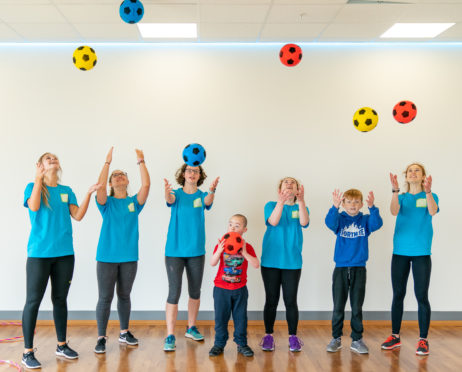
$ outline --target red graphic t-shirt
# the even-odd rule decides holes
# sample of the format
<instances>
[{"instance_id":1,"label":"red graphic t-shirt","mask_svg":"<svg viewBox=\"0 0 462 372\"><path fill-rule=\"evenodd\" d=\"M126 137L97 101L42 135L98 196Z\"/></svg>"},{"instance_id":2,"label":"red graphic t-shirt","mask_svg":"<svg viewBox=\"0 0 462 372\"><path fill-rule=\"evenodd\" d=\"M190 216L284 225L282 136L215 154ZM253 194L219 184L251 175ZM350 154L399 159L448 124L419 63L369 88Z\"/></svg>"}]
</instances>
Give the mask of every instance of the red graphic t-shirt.
<instances>
[{"instance_id":1,"label":"red graphic t-shirt","mask_svg":"<svg viewBox=\"0 0 462 372\"><path fill-rule=\"evenodd\" d=\"M220 260L218 271L214 281L215 286L225 289L233 290L241 288L245 286L247 281L247 274L248 262L242 254L229 255L223 251ZM253 248L249 243L246 243L246 249L250 256L257 257ZM218 247L216 244L213 253L215 253Z\"/></svg>"}]
</instances>

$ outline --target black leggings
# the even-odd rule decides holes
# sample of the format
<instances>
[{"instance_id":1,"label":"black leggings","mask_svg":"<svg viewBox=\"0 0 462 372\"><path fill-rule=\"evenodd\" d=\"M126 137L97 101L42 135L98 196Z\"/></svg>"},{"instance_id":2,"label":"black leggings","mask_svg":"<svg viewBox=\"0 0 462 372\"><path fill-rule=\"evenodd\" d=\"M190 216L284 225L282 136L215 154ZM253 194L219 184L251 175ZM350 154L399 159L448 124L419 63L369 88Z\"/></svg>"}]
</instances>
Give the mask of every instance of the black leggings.
<instances>
[{"instance_id":1,"label":"black leggings","mask_svg":"<svg viewBox=\"0 0 462 372\"><path fill-rule=\"evenodd\" d=\"M266 298L264 309L264 317L265 331L267 334L271 334L275 331L273 329L276 317L277 308L280 296L280 289L282 285L283 298L286 309L286 317L288 324L289 335L296 335L299 317L297 301L297 295L299 282L301 274L301 269L293 269L295 270L285 269L269 268L261 266L261 272L265 288Z\"/></svg>"},{"instance_id":2,"label":"black leggings","mask_svg":"<svg viewBox=\"0 0 462 372\"><path fill-rule=\"evenodd\" d=\"M53 305L53 315L58 342L66 342L67 314L67 298L73 274L74 266L74 255L67 256L48 258L38 258L28 257L26 266L27 286L26 304L23 311L22 324L24 338L25 348L29 349L33 348L33 340L38 311L48 283L48 279L51 278L51 297Z\"/></svg>"},{"instance_id":3,"label":"black leggings","mask_svg":"<svg viewBox=\"0 0 462 372\"><path fill-rule=\"evenodd\" d=\"M431 313L431 309L428 297L428 291L430 282L431 268L431 260L430 256L405 256L393 254L391 268L392 283L393 291L392 314L392 330L393 334L399 334L403 315L403 303L406 293L407 283L412 262L412 270L414 282L414 290L416 298L418 302L418 320L421 338L427 338L430 323Z\"/></svg>"}]
</instances>

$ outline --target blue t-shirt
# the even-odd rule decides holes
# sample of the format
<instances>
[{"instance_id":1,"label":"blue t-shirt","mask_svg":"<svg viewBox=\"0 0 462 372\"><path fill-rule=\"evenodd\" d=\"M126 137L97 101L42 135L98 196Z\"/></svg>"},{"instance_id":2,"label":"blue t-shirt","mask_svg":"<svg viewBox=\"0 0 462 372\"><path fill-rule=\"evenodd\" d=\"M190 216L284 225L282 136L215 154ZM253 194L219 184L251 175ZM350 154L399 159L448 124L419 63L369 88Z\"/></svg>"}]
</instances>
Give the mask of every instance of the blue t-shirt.
<instances>
[{"instance_id":1,"label":"blue t-shirt","mask_svg":"<svg viewBox=\"0 0 462 372\"><path fill-rule=\"evenodd\" d=\"M209 194L198 189L194 194L188 194L184 192L182 188L174 190L175 198L175 202L172 204L167 203L167 207L171 207L171 216L168 231L166 246L165 255L169 257L197 257L205 254L205 224L204 209L209 210L213 205L206 206L204 198Z\"/></svg>"},{"instance_id":2,"label":"blue t-shirt","mask_svg":"<svg viewBox=\"0 0 462 372\"><path fill-rule=\"evenodd\" d=\"M431 247L433 234L432 221L432 216L429 214L425 191L414 195L409 193L400 194L398 198L399 200L400 209L397 216L393 241L393 253L398 255L411 256L418 256L431 255ZM432 192L434 199L438 206L438 196Z\"/></svg>"},{"instance_id":3,"label":"blue t-shirt","mask_svg":"<svg viewBox=\"0 0 462 372\"><path fill-rule=\"evenodd\" d=\"M273 226L268 223L268 219L271 215L277 203L275 202L268 202L264 209L265 221L267 228L263 240L263 244L261 262L262 266L271 268L288 269L301 269L302 265L302 254L303 236L299 218L299 208L298 204L290 205L284 205L281 217L278 226ZM302 228L307 228L309 224ZM307 206L307 211L310 212Z\"/></svg>"},{"instance_id":4,"label":"blue t-shirt","mask_svg":"<svg viewBox=\"0 0 462 372\"><path fill-rule=\"evenodd\" d=\"M139 237L138 216L144 206L139 204L137 199L137 195L120 199L108 196L106 203L103 206L96 201L97 206L103 218L103 222L97 249L96 260L102 262L116 263L138 261L138 243Z\"/></svg>"},{"instance_id":5,"label":"blue t-shirt","mask_svg":"<svg viewBox=\"0 0 462 372\"><path fill-rule=\"evenodd\" d=\"M74 254L72 234L72 226L69 206L72 204L78 206L75 194L70 187L59 184L55 187L46 186L49 193L49 207L47 207L42 198L38 211L34 212L29 209L29 215L31 223L31 230L27 249L28 253L28 257L45 258L66 256ZM35 183L29 183L26 188L24 194L24 206L28 208L27 202L31 195Z\"/></svg>"}]
</instances>

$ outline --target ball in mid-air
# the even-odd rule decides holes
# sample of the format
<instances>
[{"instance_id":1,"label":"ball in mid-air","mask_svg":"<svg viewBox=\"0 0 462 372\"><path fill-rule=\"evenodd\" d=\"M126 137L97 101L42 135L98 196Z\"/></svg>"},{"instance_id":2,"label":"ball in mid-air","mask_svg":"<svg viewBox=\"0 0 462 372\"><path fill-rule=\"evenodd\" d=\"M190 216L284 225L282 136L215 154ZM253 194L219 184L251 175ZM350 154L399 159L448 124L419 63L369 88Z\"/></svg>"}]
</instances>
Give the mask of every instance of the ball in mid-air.
<instances>
[{"instance_id":1,"label":"ball in mid-air","mask_svg":"<svg viewBox=\"0 0 462 372\"><path fill-rule=\"evenodd\" d=\"M123 21L130 24L134 24L138 22L143 18L144 12L144 7L140 0L124 0L121 4L119 10L119 14Z\"/></svg>"},{"instance_id":2,"label":"ball in mid-air","mask_svg":"<svg viewBox=\"0 0 462 372\"><path fill-rule=\"evenodd\" d=\"M186 146L183 151L183 159L186 164L190 166L198 166L202 164L205 160L206 156L206 152L204 148L200 144L194 143Z\"/></svg>"},{"instance_id":3,"label":"ball in mid-air","mask_svg":"<svg viewBox=\"0 0 462 372\"><path fill-rule=\"evenodd\" d=\"M299 64L302 58L302 51L300 47L298 45L294 44L285 44L281 49L279 55L280 60L284 65L289 67L293 67Z\"/></svg>"},{"instance_id":4,"label":"ball in mid-air","mask_svg":"<svg viewBox=\"0 0 462 372\"><path fill-rule=\"evenodd\" d=\"M86 71L90 70L96 65L97 61L97 57L94 49L88 46L80 46L74 51L73 58L73 62L76 67L81 70Z\"/></svg>"},{"instance_id":5,"label":"ball in mid-air","mask_svg":"<svg viewBox=\"0 0 462 372\"><path fill-rule=\"evenodd\" d=\"M406 124L412 121L416 117L417 111L416 105L413 102L404 100L405 101L401 101L394 106L393 111L393 116L398 123Z\"/></svg>"},{"instance_id":6,"label":"ball in mid-air","mask_svg":"<svg viewBox=\"0 0 462 372\"><path fill-rule=\"evenodd\" d=\"M368 107L359 108L355 113L353 117L353 123L356 129L362 132L368 132L372 130L377 126L378 120L378 116L377 112L373 109Z\"/></svg>"}]
</instances>

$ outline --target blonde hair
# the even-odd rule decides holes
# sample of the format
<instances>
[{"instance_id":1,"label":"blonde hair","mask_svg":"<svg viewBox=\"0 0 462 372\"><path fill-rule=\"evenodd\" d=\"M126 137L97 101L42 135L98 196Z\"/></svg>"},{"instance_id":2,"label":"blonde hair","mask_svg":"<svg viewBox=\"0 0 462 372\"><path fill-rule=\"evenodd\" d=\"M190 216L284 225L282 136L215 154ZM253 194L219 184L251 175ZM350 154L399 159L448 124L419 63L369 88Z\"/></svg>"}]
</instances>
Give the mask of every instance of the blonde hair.
<instances>
[{"instance_id":1,"label":"blonde hair","mask_svg":"<svg viewBox=\"0 0 462 372\"><path fill-rule=\"evenodd\" d=\"M236 217L242 220L243 224L243 227L247 227L247 223L248 223L247 219L244 215L240 214L235 214L230 218Z\"/></svg>"},{"instance_id":2,"label":"blonde hair","mask_svg":"<svg viewBox=\"0 0 462 372\"><path fill-rule=\"evenodd\" d=\"M410 187L410 185L408 181L407 180L407 173L410 167L414 165L416 165L421 168L422 172L422 176L423 176L422 180L422 184L421 185L423 189L423 184L425 181L426 176L426 172L425 168L421 163L415 162L408 165L403 173L405 177L405 183L406 191L409 191Z\"/></svg>"},{"instance_id":3,"label":"blonde hair","mask_svg":"<svg viewBox=\"0 0 462 372\"><path fill-rule=\"evenodd\" d=\"M361 191L357 189L350 189L346 191L345 191L343 195L343 198L354 199L359 199L362 203L363 201L363 196Z\"/></svg>"},{"instance_id":4,"label":"blonde hair","mask_svg":"<svg viewBox=\"0 0 462 372\"><path fill-rule=\"evenodd\" d=\"M41 197L46 207L50 208L49 199L49 192L42 178L41 185ZM46 155L51 155L57 159L58 159L58 157L50 152L46 152L40 156L37 162L37 164L38 164L42 163L43 159ZM58 182L60 179L60 175L58 172ZM59 171L62 171L60 166Z\"/></svg>"}]
</instances>

